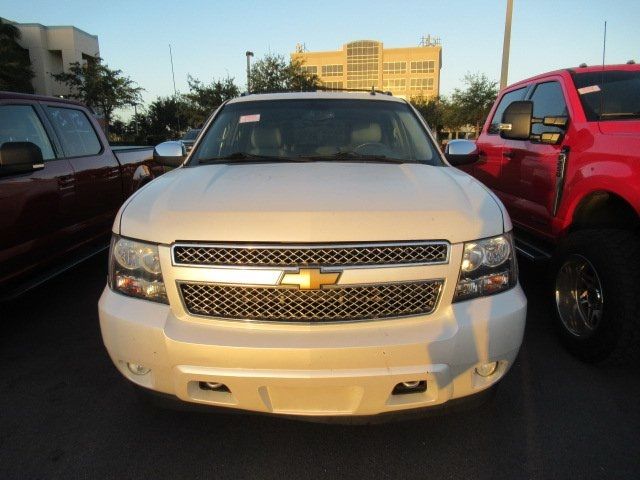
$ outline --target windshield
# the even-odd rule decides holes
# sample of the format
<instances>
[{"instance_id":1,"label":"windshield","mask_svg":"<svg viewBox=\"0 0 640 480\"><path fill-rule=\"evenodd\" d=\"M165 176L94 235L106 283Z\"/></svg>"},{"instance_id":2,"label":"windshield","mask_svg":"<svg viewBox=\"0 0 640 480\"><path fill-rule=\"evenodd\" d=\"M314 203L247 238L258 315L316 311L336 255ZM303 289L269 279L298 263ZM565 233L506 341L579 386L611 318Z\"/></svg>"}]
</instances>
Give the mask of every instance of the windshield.
<instances>
[{"instance_id":1,"label":"windshield","mask_svg":"<svg viewBox=\"0 0 640 480\"><path fill-rule=\"evenodd\" d=\"M578 91L584 111L588 121L600 121L634 119L640 118L640 71L609 70L602 72L573 73L574 82Z\"/></svg>"},{"instance_id":2,"label":"windshield","mask_svg":"<svg viewBox=\"0 0 640 480\"><path fill-rule=\"evenodd\" d=\"M193 157L193 163L208 163L227 159L283 161L326 160L388 161L419 162L434 165L443 165L426 131L412 110L405 103L377 100L307 99L301 100L275 100L233 103L224 107L206 133Z\"/></svg>"},{"instance_id":3,"label":"windshield","mask_svg":"<svg viewBox=\"0 0 640 480\"><path fill-rule=\"evenodd\" d=\"M187 131L182 138L182 140L188 140L186 141L194 140L196 139L201 130L199 129L192 129L188 131Z\"/></svg>"}]
</instances>

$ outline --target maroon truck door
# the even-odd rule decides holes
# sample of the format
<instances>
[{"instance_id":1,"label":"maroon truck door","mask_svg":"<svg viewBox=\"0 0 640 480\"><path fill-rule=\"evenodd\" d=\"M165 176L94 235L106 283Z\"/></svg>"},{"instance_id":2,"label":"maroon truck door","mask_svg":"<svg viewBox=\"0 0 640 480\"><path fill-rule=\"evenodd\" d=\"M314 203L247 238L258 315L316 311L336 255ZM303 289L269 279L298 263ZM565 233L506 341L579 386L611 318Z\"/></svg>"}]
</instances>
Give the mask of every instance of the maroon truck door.
<instances>
[{"instance_id":1,"label":"maroon truck door","mask_svg":"<svg viewBox=\"0 0 640 480\"><path fill-rule=\"evenodd\" d=\"M506 196L511 199L508 207L513 220L520 225L546 235L551 235L551 221L554 215L553 208L555 194L557 166L558 158L563 148L562 144L556 145L543 144L535 141L506 140L504 146L505 162L502 173L509 173L504 186ZM533 103L533 115L536 119L548 116L569 116L567 106L560 81L552 80L545 80L533 86L528 97ZM532 125L532 134L551 133L563 133L563 129L537 124Z\"/></svg>"},{"instance_id":2,"label":"maroon truck door","mask_svg":"<svg viewBox=\"0 0 640 480\"><path fill-rule=\"evenodd\" d=\"M81 241L89 241L104 236L110 231L113 220L123 200L120 168L116 158L107 146L103 145L97 133L96 126L82 109L67 105L45 104L44 108L60 138L63 150L74 171L76 187L76 207L74 211L74 218L78 236Z\"/></svg>"},{"instance_id":3,"label":"maroon truck door","mask_svg":"<svg viewBox=\"0 0 640 480\"><path fill-rule=\"evenodd\" d=\"M476 163L471 165L473 169L470 173L494 191L509 209L510 198L505 195L505 185L509 183L510 179L505 177L504 164L505 159L503 149L505 140L500 137L499 132L499 125L502 120L502 115L507 106L514 101L523 100L529 87L527 86L505 92L501 97L494 111L491 119L486 129L478 139L477 144L480 155L480 159Z\"/></svg>"},{"instance_id":4,"label":"maroon truck door","mask_svg":"<svg viewBox=\"0 0 640 480\"><path fill-rule=\"evenodd\" d=\"M10 142L31 142L39 147L43 156L43 168L28 173L10 174L0 171L0 283L9 283L19 275L35 269L42 263L46 262L63 253L74 245L71 239L72 207L75 198L73 170L68 160L59 157L59 147L54 136L48 134L48 125L38 105L24 100L0 100L0 145Z\"/></svg>"}]
</instances>

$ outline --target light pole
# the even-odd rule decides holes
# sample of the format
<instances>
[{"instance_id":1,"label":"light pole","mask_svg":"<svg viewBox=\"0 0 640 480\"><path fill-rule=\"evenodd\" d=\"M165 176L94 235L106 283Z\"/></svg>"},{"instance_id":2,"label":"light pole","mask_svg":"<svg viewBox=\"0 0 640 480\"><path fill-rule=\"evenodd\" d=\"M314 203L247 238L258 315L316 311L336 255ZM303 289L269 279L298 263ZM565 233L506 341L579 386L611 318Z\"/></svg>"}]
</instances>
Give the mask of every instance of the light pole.
<instances>
[{"instance_id":1,"label":"light pole","mask_svg":"<svg viewBox=\"0 0 640 480\"><path fill-rule=\"evenodd\" d=\"M247 92L249 93L251 92L250 83L251 64L250 66L251 59L254 55L255 54L251 51L246 51L247 72Z\"/></svg>"},{"instance_id":2,"label":"light pole","mask_svg":"<svg viewBox=\"0 0 640 480\"><path fill-rule=\"evenodd\" d=\"M503 47L502 62L500 82L500 88L501 90L507 86L508 70L509 56L510 46L511 28L513 8L513 0L507 0L507 6L505 24Z\"/></svg>"}]
</instances>

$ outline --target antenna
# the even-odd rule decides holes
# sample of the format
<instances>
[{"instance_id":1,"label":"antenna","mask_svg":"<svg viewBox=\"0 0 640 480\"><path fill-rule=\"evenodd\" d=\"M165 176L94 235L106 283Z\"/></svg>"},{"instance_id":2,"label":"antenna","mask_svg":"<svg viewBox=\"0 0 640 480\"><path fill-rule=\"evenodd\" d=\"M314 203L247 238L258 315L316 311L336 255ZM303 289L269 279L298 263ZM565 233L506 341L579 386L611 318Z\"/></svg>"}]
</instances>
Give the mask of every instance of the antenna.
<instances>
[{"instance_id":1,"label":"antenna","mask_svg":"<svg viewBox=\"0 0 640 480\"><path fill-rule=\"evenodd\" d=\"M173 63L172 48L170 43L169 45L169 49L171 66L173 83L174 92L174 96L177 100L177 93L175 81L174 65ZM176 118L178 126L178 130L181 131L180 121L179 117L179 113ZM179 109L179 102L178 104L177 103Z\"/></svg>"},{"instance_id":2,"label":"antenna","mask_svg":"<svg viewBox=\"0 0 640 480\"><path fill-rule=\"evenodd\" d=\"M603 44L602 63L601 77L600 94L600 118L601 120L604 113L604 76L605 68L606 46L607 26L607 22L605 19L604 26Z\"/></svg>"}]
</instances>

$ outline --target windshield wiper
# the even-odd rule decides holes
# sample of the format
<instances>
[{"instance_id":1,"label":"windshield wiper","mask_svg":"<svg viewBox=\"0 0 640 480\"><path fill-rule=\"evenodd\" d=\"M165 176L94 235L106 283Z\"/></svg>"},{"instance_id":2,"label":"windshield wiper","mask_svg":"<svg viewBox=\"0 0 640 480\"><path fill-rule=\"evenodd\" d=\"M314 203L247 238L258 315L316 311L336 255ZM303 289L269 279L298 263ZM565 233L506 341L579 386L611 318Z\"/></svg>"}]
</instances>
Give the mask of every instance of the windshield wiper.
<instances>
[{"instance_id":1,"label":"windshield wiper","mask_svg":"<svg viewBox=\"0 0 640 480\"><path fill-rule=\"evenodd\" d=\"M347 151L345 152L338 152L334 154L324 155L302 155L298 157L304 159L314 161L339 160L346 160L365 163L368 162L395 163L393 164L414 163L425 163L414 160L410 160L388 157L385 155L367 154L363 154L352 151Z\"/></svg>"},{"instance_id":2,"label":"windshield wiper","mask_svg":"<svg viewBox=\"0 0 640 480\"><path fill-rule=\"evenodd\" d=\"M300 162L304 161L303 159L290 157L278 156L273 156L252 154L245 152L239 152L241 151L224 156L207 158L198 160L199 165L222 163L262 163L285 162Z\"/></svg>"}]
</instances>

